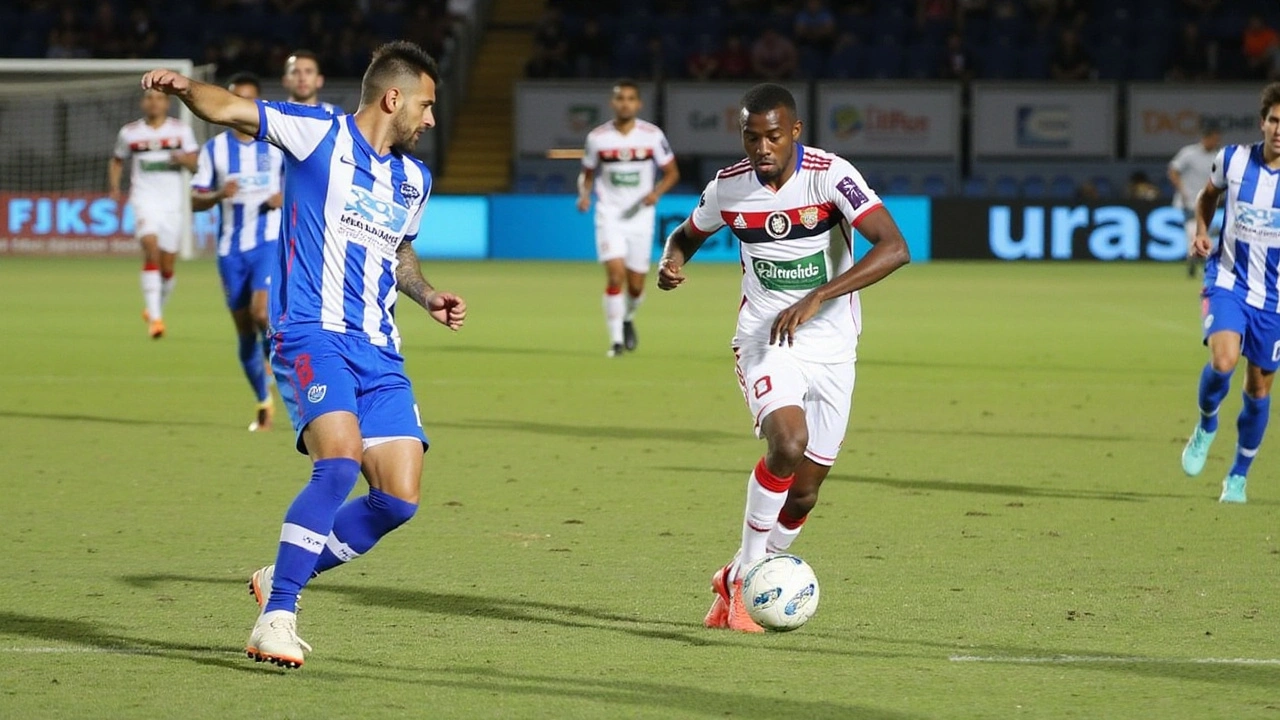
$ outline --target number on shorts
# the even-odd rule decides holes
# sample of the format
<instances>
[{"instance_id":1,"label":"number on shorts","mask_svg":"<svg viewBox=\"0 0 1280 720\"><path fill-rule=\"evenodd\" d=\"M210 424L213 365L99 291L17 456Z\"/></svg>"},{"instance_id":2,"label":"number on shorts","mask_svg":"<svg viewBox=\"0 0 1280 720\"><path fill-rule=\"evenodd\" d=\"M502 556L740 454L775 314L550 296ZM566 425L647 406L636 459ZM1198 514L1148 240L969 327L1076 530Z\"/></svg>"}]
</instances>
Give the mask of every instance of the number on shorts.
<instances>
[{"instance_id":1,"label":"number on shorts","mask_svg":"<svg viewBox=\"0 0 1280 720\"><path fill-rule=\"evenodd\" d=\"M294 364L294 368L297 379L299 385L303 387L309 386L314 381L314 372L312 368L310 355L304 353L297 357Z\"/></svg>"},{"instance_id":2,"label":"number on shorts","mask_svg":"<svg viewBox=\"0 0 1280 720\"><path fill-rule=\"evenodd\" d=\"M1280 362L1280 341L1277 341L1273 347L1272 358L1272 362Z\"/></svg>"},{"instance_id":3,"label":"number on shorts","mask_svg":"<svg viewBox=\"0 0 1280 720\"><path fill-rule=\"evenodd\" d=\"M770 376L767 375L760 378L754 383L753 390L756 399L759 399L773 390Z\"/></svg>"},{"instance_id":4,"label":"number on shorts","mask_svg":"<svg viewBox=\"0 0 1280 720\"><path fill-rule=\"evenodd\" d=\"M418 427L421 428L422 426L422 422L419 407L416 403L413 405L413 409Z\"/></svg>"}]
</instances>

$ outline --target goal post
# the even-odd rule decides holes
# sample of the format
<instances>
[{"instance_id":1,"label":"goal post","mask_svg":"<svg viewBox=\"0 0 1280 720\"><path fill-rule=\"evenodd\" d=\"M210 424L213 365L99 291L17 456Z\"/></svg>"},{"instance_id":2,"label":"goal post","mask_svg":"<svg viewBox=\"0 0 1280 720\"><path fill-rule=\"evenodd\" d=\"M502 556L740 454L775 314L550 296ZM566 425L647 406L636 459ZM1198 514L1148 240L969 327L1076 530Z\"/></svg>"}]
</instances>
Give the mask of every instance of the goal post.
<instances>
[{"instance_id":1,"label":"goal post","mask_svg":"<svg viewBox=\"0 0 1280 720\"><path fill-rule=\"evenodd\" d=\"M189 59L96 60L92 59L0 59L0 218L0 254L110 254L138 252L132 236L133 217L126 204L108 198L107 169L120 127L140 117L141 76L150 69L167 68L201 80L213 80L214 65L195 66ZM201 217L201 233L196 230L188 193L190 174L183 169L183 193L172 199L184 214L181 256L189 259L199 253L213 220ZM210 135L210 126L194 116L184 104L174 101L170 110L192 127L199 143Z\"/></svg>"}]
</instances>

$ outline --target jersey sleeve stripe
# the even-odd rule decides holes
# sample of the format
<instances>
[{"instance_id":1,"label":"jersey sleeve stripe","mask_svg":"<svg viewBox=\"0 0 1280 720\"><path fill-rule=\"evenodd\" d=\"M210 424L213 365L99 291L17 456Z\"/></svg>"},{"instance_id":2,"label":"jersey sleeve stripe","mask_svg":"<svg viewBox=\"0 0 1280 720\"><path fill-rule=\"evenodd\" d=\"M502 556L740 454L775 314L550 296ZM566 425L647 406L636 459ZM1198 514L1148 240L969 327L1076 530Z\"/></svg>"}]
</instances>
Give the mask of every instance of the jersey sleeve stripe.
<instances>
[{"instance_id":1,"label":"jersey sleeve stripe","mask_svg":"<svg viewBox=\"0 0 1280 720\"><path fill-rule=\"evenodd\" d=\"M868 216L877 211L885 209L882 202L876 202L870 206L858 216L858 218L851 223L856 230Z\"/></svg>"}]
</instances>

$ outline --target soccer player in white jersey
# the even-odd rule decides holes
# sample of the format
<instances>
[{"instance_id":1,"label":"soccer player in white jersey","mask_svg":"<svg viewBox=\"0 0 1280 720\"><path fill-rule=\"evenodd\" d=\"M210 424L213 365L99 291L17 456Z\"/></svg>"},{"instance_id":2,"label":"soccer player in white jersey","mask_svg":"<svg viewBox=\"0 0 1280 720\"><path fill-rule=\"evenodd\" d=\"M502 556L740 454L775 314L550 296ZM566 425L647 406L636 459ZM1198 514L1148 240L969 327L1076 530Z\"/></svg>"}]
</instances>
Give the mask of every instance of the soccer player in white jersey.
<instances>
[{"instance_id":1,"label":"soccer player in white jersey","mask_svg":"<svg viewBox=\"0 0 1280 720\"><path fill-rule=\"evenodd\" d=\"M1195 208L1196 197L1207 182L1222 139L1220 130L1215 125L1207 124L1202 128L1201 140L1182 147L1171 160L1167 169L1167 175L1174 189L1173 206L1184 211L1188 253L1187 273L1193 279L1202 260L1191 251L1196 235Z\"/></svg>"},{"instance_id":2,"label":"soccer player in white jersey","mask_svg":"<svg viewBox=\"0 0 1280 720\"><path fill-rule=\"evenodd\" d=\"M175 263L183 231L181 206L187 195L180 170L195 171L198 146L191 128L179 120L169 116L170 100L164 93L145 91L141 100L142 118L125 125L119 132L108 170L109 191L113 199L120 201L124 161L131 160L128 201L134 214L136 238L140 241L143 253L141 286L144 302L143 318L148 324L150 338L159 339L164 335L163 309L175 286Z\"/></svg>"},{"instance_id":3,"label":"soccer player in white jersey","mask_svg":"<svg viewBox=\"0 0 1280 720\"><path fill-rule=\"evenodd\" d=\"M341 108L330 103L319 101L318 91L323 88L325 79L320 70L319 61L315 53L305 49L298 49L289 55L285 63L281 83L288 93L288 101L300 104L321 108L333 115L344 114Z\"/></svg>"},{"instance_id":4,"label":"soccer player in white jersey","mask_svg":"<svg viewBox=\"0 0 1280 720\"><path fill-rule=\"evenodd\" d=\"M1212 356L1201 372L1198 397L1200 418L1181 456L1185 474L1196 477L1203 469L1218 426L1218 411L1241 355L1247 359L1242 408L1237 420L1238 439L1234 462L1223 482L1220 502L1246 503L1247 474L1261 444L1268 423L1271 389L1280 360L1280 82L1263 89L1260 108L1262 141L1252 145L1229 145L1218 151L1208 180L1196 201L1196 236L1192 249L1198 257L1207 257L1202 305L1204 340ZM1225 216L1215 245L1207 233L1220 199L1225 195Z\"/></svg>"},{"instance_id":5,"label":"soccer player in white jersey","mask_svg":"<svg viewBox=\"0 0 1280 720\"><path fill-rule=\"evenodd\" d=\"M641 302L653 248L657 200L678 182L679 174L674 155L663 131L655 125L638 119L641 103L638 84L626 79L615 82L611 102L615 118L591 131L587 137L578 184L578 210L585 213L590 207L593 188L596 196L595 229L598 259L606 269L606 288L603 303L610 343L609 357L617 357L625 350L635 350L639 341L633 319ZM655 181L655 168L661 170L661 178ZM622 294L625 280L626 298Z\"/></svg>"},{"instance_id":6,"label":"soccer player in white jersey","mask_svg":"<svg viewBox=\"0 0 1280 720\"><path fill-rule=\"evenodd\" d=\"M458 295L437 291L424 278L413 246L431 187L430 171L408 152L434 123L432 111L439 72L435 61L415 44L398 40L376 49L362 80L360 107L354 115L331 116L323 110L290 103L256 102L164 69L145 74L142 85L176 95L199 116L282 148L286 157L285 226L279 250L281 274L272 283L273 368L298 435L297 448L312 458L312 476L286 512L275 563L255 572L250 585L262 608L245 649L251 658L299 668L310 647L297 636L295 612L298 594L311 577L367 553L379 539L413 517L418 505L426 437L404 364L395 317L397 295L406 295L447 328L458 330L465 319L466 305ZM369 493L343 504L362 471L370 487Z\"/></svg>"},{"instance_id":7,"label":"soccer player in white jersey","mask_svg":"<svg viewBox=\"0 0 1280 720\"><path fill-rule=\"evenodd\" d=\"M238 357L257 401L256 416L249 426L250 431L270 430L275 407L269 389L264 359L268 354L268 291L279 260L276 244L281 234L283 198L281 188L284 158L279 148L236 130L228 130L207 141L200 151L197 171L192 180L192 206L197 212L219 206L218 267L226 301L238 335ZM228 80L228 89L239 97L256 101L260 95L260 82L255 75L241 73Z\"/></svg>"},{"instance_id":8,"label":"soccer player in white jersey","mask_svg":"<svg viewBox=\"0 0 1280 720\"><path fill-rule=\"evenodd\" d=\"M720 171L706 187L693 214L670 234L659 267L659 287L668 291L685 283L684 267L708 236L727 224L739 241L743 271L742 296L733 344L739 381L758 434L767 441L767 451L750 474L740 549L733 560L713 575L714 602L703 624L745 632L763 632L748 614L741 597L744 571L767 554L786 551L801 530L843 442L854 388L856 349L862 326L859 290L879 281L910 261L908 246L893 219L856 169L842 157L798 143L802 130L793 95L782 86L762 83L747 92L741 103L740 126L747 158ZM863 258L854 260L852 226L873 245Z\"/></svg>"}]
</instances>

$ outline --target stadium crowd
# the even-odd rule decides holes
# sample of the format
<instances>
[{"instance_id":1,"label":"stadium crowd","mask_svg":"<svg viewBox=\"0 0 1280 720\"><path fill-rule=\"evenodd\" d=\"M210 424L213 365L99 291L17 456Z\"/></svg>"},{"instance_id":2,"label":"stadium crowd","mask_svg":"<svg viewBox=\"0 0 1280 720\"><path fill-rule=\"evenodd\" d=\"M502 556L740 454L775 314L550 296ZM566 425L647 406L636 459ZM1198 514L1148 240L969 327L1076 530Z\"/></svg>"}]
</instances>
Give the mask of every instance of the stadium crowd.
<instances>
[{"instance_id":1,"label":"stadium crowd","mask_svg":"<svg viewBox=\"0 0 1280 720\"><path fill-rule=\"evenodd\" d=\"M1280 76L1280 2L1265 0L625 0L622 12L604 12L597 0L552 0L537 33L526 75L539 78L631 76L646 79L836 79L865 78L1083 80L1159 80L1258 79Z\"/></svg>"}]
</instances>

